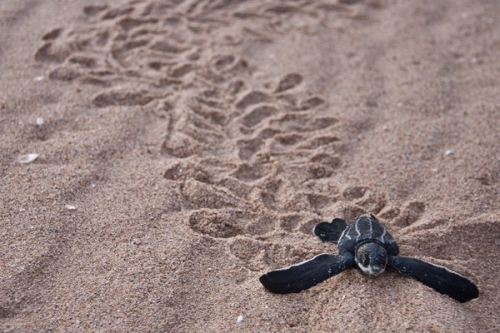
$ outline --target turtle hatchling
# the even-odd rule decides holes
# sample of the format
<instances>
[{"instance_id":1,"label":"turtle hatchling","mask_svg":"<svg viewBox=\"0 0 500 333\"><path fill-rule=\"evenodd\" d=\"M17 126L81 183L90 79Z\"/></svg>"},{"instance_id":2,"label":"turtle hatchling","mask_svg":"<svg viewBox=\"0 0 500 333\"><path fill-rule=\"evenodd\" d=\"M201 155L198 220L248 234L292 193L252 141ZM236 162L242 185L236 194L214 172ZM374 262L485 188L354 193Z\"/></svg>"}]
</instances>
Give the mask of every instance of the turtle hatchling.
<instances>
[{"instance_id":1,"label":"turtle hatchling","mask_svg":"<svg viewBox=\"0 0 500 333\"><path fill-rule=\"evenodd\" d=\"M279 294L296 293L309 288L349 268L356 267L365 273L374 276L382 274L386 268L393 269L404 275L414 279L435 290L460 302L465 302L478 297L479 292L476 286L467 278L444 267L413 258L399 256L399 249L396 242L374 215L358 217L354 223L348 223L344 220L336 218L331 222L321 222L315 226L314 233L324 242L338 243L339 255L321 254L309 260L281 269L268 272L260 277L260 281L267 290Z\"/></svg>"}]
</instances>

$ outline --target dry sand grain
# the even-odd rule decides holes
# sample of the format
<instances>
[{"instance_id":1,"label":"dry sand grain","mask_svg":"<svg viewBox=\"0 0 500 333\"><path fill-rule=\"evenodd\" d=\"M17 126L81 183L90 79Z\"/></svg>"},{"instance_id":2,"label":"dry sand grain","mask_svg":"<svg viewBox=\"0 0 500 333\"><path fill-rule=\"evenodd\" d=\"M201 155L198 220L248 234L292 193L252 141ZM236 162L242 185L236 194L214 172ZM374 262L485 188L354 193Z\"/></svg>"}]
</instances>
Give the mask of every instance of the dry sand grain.
<instances>
[{"instance_id":1,"label":"dry sand grain","mask_svg":"<svg viewBox=\"0 0 500 333\"><path fill-rule=\"evenodd\" d=\"M0 10L0 332L336 332L342 330L352 332L492 332L500 330L500 262L497 255L500 247L500 5L498 1L451 0L441 1L353 0L243 1L217 0L156 1L152 0L114 1L2 0ZM303 293L281 296L266 293L258 281L259 274L336 248L319 242L310 231L316 222L334 217L352 219L363 213L375 213L398 240L402 253L442 264L472 278L480 289L480 298L462 305L416 282L391 273L373 279L351 269ZM28 154L40 154L36 160L21 165L19 157Z\"/></svg>"}]
</instances>

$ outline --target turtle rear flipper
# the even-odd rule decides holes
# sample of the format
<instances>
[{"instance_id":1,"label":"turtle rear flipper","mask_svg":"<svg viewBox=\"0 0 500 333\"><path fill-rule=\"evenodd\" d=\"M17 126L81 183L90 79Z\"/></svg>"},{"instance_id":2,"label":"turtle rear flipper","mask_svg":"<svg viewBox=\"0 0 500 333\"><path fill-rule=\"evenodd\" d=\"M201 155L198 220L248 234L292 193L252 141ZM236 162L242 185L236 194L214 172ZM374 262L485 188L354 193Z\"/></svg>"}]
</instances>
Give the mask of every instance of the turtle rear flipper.
<instances>
[{"instance_id":1,"label":"turtle rear flipper","mask_svg":"<svg viewBox=\"0 0 500 333\"><path fill-rule=\"evenodd\" d=\"M354 265L354 257L348 253L343 255L337 255L321 254L307 261L284 268L268 272L260 277L260 281L266 289L274 293L281 294L296 293L314 286L319 283L337 274Z\"/></svg>"},{"instance_id":2,"label":"turtle rear flipper","mask_svg":"<svg viewBox=\"0 0 500 333\"><path fill-rule=\"evenodd\" d=\"M314 227L314 234L320 238L324 242L330 242L337 243L340 237L347 226L347 223L344 219L334 218L331 223L327 222L322 222L318 224Z\"/></svg>"},{"instance_id":3,"label":"turtle rear flipper","mask_svg":"<svg viewBox=\"0 0 500 333\"><path fill-rule=\"evenodd\" d=\"M469 280L463 276L444 267L436 265L416 259L412 258L396 256L389 256L389 267L396 269L399 273L412 278L432 288L437 291L450 297L462 303L466 302L479 296L479 292L476 286Z\"/></svg>"}]
</instances>

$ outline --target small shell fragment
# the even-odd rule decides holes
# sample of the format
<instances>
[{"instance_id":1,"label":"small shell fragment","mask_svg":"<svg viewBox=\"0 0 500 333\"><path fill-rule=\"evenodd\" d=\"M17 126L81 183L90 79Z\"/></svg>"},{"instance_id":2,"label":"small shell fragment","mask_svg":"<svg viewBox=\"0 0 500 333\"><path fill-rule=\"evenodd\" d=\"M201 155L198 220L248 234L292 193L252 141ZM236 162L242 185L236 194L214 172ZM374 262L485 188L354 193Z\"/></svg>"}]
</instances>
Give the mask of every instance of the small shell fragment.
<instances>
[{"instance_id":1,"label":"small shell fragment","mask_svg":"<svg viewBox=\"0 0 500 333\"><path fill-rule=\"evenodd\" d=\"M44 119L41 117L37 117L36 121L36 125L40 126L44 124Z\"/></svg>"},{"instance_id":2,"label":"small shell fragment","mask_svg":"<svg viewBox=\"0 0 500 333\"><path fill-rule=\"evenodd\" d=\"M29 154L23 155L18 158L19 163L24 164L28 164L36 160L39 156L40 155L35 153L31 153Z\"/></svg>"},{"instance_id":3,"label":"small shell fragment","mask_svg":"<svg viewBox=\"0 0 500 333\"><path fill-rule=\"evenodd\" d=\"M238 324L242 322L243 320L243 315L240 314L237 318L236 323Z\"/></svg>"},{"instance_id":4,"label":"small shell fragment","mask_svg":"<svg viewBox=\"0 0 500 333\"><path fill-rule=\"evenodd\" d=\"M44 76L38 76L34 78L34 81L40 81L44 80Z\"/></svg>"},{"instance_id":5,"label":"small shell fragment","mask_svg":"<svg viewBox=\"0 0 500 333\"><path fill-rule=\"evenodd\" d=\"M447 156L451 155L455 152L451 149L449 149L445 151L444 155Z\"/></svg>"},{"instance_id":6,"label":"small shell fragment","mask_svg":"<svg viewBox=\"0 0 500 333\"><path fill-rule=\"evenodd\" d=\"M68 204L65 205L65 206L67 210L76 210L76 207Z\"/></svg>"}]
</instances>

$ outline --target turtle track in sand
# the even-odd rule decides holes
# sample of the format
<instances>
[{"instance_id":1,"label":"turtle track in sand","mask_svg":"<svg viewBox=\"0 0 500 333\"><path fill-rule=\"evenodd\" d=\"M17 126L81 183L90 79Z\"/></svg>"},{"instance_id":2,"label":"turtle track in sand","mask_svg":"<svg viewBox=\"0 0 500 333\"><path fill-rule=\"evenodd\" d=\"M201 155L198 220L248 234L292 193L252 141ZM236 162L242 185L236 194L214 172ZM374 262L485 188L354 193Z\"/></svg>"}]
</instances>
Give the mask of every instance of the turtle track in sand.
<instances>
[{"instance_id":1,"label":"turtle track in sand","mask_svg":"<svg viewBox=\"0 0 500 333\"><path fill-rule=\"evenodd\" d=\"M226 243L228 253L238 259L247 270L257 272L299 261L324 248L319 242L313 242L312 227L321 220L335 216L351 220L365 213L376 213L398 237L397 227L402 229L403 238L410 232L431 233L432 227L448 221L425 221L425 202L409 200L400 205L391 203L385 194L362 184L344 188L335 181L336 172L344 166L348 149L342 135L343 120L330 110L334 107L325 92L312 89L310 83L314 78L294 68L273 79L260 77L259 64L245 57L245 45L256 43L264 44L284 36L291 27L305 32L310 28L304 21L314 25L325 11L342 18L364 21L363 7L378 11L378 7L364 1L278 2L185 1L168 4L152 1L130 1L128 6L88 6L83 9L85 23L74 29L56 27L43 35L43 44L35 55L35 60L48 66L50 79L54 81L83 83L97 92L90 103L98 109L113 107L146 107L155 111L165 130L157 143L159 153L167 163L163 177L178 187L187 211L185 223L195 234ZM454 229L436 237L441 246ZM370 128L369 120L359 124L360 132ZM417 244L408 239L410 248L417 249ZM440 252L426 252L430 255L441 256ZM248 273L240 283L253 276ZM452 258L448 252L444 259ZM212 34L218 38L206 38Z\"/></svg>"},{"instance_id":2,"label":"turtle track in sand","mask_svg":"<svg viewBox=\"0 0 500 333\"><path fill-rule=\"evenodd\" d=\"M313 226L328 212L337 212L340 217L352 220L362 214L369 212L394 221L395 226L406 227L416 221L423 212L425 204L413 201L403 208L389 207L383 193L375 193L360 185L340 190L329 182L338 168L342 167L343 151L339 120L331 116L326 98L308 90L308 78L302 73L290 72L271 82L263 82L257 75L259 67L238 54L223 51L213 55L213 50L237 49L242 43L242 35L257 43L264 43L286 33L287 26L304 29L295 18L314 20L318 10L353 19L363 19L359 12L350 10L353 2L311 4L306 1L290 4L265 1L258 4L200 1L165 4L153 1L131 1L128 6L88 6L83 9L85 24L76 29L55 28L42 36L44 43L35 54L35 61L50 64L50 80L66 82L78 81L99 88L92 102L97 109L115 106L147 106L156 109L168 127L160 152L169 163L163 177L178 184L191 212L187 224L196 233L229 240L231 253L240 259L252 270L259 270L283 257L293 261L310 251L274 242L281 234L300 232L302 238L309 237ZM244 20L250 16L263 24L259 30ZM280 189L294 187L294 195L284 195ZM280 174L291 169L294 179L287 179ZM199 38L215 31L219 39ZM219 15L218 10L225 7L224 15Z\"/></svg>"}]
</instances>

